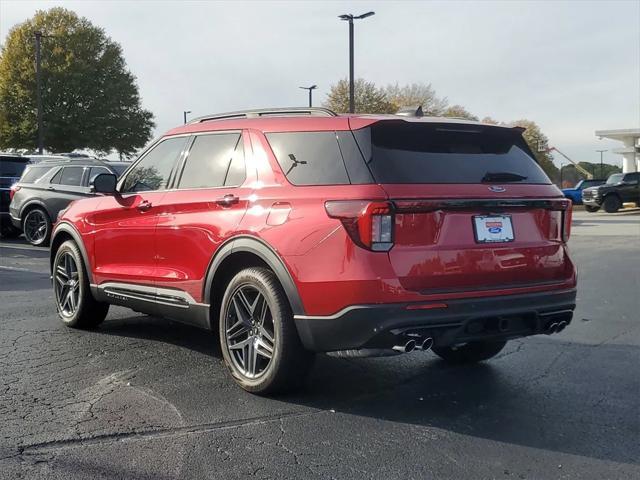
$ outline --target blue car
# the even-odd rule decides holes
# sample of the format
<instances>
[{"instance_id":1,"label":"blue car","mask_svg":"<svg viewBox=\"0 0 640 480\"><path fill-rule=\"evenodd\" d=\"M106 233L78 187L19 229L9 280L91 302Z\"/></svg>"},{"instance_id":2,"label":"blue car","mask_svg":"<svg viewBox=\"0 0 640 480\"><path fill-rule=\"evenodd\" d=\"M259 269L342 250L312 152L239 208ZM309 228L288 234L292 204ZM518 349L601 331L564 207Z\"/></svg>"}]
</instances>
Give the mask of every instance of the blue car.
<instances>
[{"instance_id":1,"label":"blue car","mask_svg":"<svg viewBox=\"0 0 640 480\"><path fill-rule=\"evenodd\" d=\"M582 180L577 183L573 188L563 189L561 190L565 197L572 200L573 204L582 205L582 191L583 189L604 184L606 180L594 179L590 180Z\"/></svg>"}]
</instances>

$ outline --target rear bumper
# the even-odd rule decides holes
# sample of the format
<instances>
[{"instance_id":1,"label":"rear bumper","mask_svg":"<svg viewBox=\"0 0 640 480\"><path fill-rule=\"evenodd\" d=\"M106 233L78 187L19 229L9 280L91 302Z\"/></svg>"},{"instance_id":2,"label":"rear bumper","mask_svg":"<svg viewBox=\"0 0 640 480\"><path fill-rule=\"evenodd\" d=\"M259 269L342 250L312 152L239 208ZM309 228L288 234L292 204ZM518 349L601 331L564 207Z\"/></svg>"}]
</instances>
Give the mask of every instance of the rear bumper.
<instances>
[{"instance_id":1,"label":"rear bumper","mask_svg":"<svg viewBox=\"0 0 640 480\"><path fill-rule=\"evenodd\" d=\"M467 299L448 300L443 304L432 303L433 308L423 309L430 304L418 304L412 303L350 306L331 316L313 316L295 315L295 322L302 341L307 349L318 352L370 348L388 348L397 343L399 336L413 335L433 337L435 346L444 346L476 340L502 340L544 333L549 324L560 321L570 322L575 307L576 289L558 291Z\"/></svg>"}]
</instances>

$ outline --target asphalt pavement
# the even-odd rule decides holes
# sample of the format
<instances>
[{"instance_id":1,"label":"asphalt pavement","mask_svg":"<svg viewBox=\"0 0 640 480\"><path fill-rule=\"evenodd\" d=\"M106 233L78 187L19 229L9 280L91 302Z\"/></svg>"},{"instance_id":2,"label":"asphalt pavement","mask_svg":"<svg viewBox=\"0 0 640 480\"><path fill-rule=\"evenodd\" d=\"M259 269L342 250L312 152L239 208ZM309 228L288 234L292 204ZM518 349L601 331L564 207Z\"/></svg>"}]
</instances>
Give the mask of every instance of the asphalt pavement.
<instances>
[{"instance_id":1,"label":"asphalt pavement","mask_svg":"<svg viewBox=\"0 0 640 480\"><path fill-rule=\"evenodd\" d=\"M319 356L307 388L297 394L271 398L256 397L237 388L227 375L214 335L181 324L113 307L105 323L94 332L65 328L56 317L48 273L48 251L16 241L0 241L0 479L146 478L151 479L247 478L338 479L640 479L640 215L638 211L611 215L576 211L570 249L579 271L578 307L572 324L560 334L512 341L498 357L486 363L462 367L447 366L430 352L417 352L392 358L348 359Z\"/></svg>"}]
</instances>

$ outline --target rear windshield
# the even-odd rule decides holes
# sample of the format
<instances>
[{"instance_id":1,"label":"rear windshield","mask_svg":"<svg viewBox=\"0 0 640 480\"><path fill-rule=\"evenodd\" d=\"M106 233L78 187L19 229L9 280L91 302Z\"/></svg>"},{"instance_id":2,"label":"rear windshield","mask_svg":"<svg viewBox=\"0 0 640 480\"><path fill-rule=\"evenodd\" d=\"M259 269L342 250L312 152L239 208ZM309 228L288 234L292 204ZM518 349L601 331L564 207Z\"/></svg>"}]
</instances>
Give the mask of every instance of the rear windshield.
<instances>
[{"instance_id":1,"label":"rear windshield","mask_svg":"<svg viewBox=\"0 0 640 480\"><path fill-rule=\"evenodd\" d=\"M49 166L29 166L25 171L20 180L20 182L25 183L36 183L40 179L48 172L53 168Z\"/></svg>"},{"instance_id":2,"label":"rear windshield","mask_svg":"<svg viewBox=\"0 0 640 480\"><path fill-rule=\"evenodd\" d=\"M20 177L22 174L27 163L24 159L16 160L8 159L4 158L0 158L0 176L7 177Z\"/></svg>"},{"instance_id":3,"label":"rear windshield","mask_svg":"<svg viewBox=\"0 0 640 480\"><path fill-rule=\"evenodd\" d=\"M385 121L353 132L376 183L435 183L442 184L491 182L504 183L551 184L550 180L531 155L519 132L501 128L469 125L411 123L403 121Z\"/></svg>"}]
</instances>

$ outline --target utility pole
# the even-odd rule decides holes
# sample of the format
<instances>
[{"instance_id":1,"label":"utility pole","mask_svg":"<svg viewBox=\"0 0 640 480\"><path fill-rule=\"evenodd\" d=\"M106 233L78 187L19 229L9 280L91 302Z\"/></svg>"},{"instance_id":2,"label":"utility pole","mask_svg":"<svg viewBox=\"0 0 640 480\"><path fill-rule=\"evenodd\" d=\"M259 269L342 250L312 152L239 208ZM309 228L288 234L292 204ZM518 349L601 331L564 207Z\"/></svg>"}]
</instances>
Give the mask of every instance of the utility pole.
<instances>
[{"instance_id":1,"label":"utility pole","mask_svg":"<svg viewBox=\"0 0 640 480\"><path fill-rule=\"evenodd\" d=\"M41 40L43 33L39 31L34 32L36 52L36 80L37 116L38 138L38 152L41 156L43 153L43 146L44 140L43 121L42 100L41 77Z\"/></svg>"},{"instance_id":2,"label":"utility pole","mask_svg":"<svg viewBox=\"0 0 640 480\"><path fill-rule=\"evenodd\" d=\"M595 151L600 153L600 178L603 178L603 153L609 151L605 149L606 150L597 150Z\"/></svg>"},{"instance_id":3,"label":"utility pole","mask_svg":"<svg viewBox=\"0 0 640 480\"><path fill-rule=\"evenodd\" d=\"M371 11L355 17L353 14L344 14L339 16L340 19L349 22L349 113L355 113L355 96L354 73L354 20L363 19L375 14L375 12Z\"/></svg>"},{"instance_id":4,"label":"utility pole","mask_svg":"<svg viewBox=\"0 0 640 480\"><path fill-rule=\"evenodd\" d=\"M317 85L313 85L309 87L298 87L301 89L308 90L308 100L309 106L311 109L312 105L312 91L315 89L317 89Z\"/></svg>"},{"instance_id":5,"label":"utility pole","mask_svg":"<svg viewBox=\"0 0 640 480\"><path fill-rule=\"evenodd\" d=\"M563 187L563 168L564 166L562 162L560 162L560 168L559 172L560 176L560 189L564 188Z\"/></svg>"}]
</instances>

